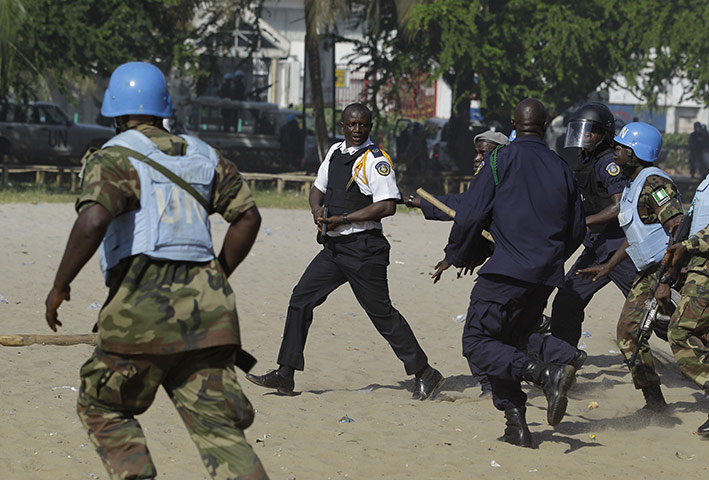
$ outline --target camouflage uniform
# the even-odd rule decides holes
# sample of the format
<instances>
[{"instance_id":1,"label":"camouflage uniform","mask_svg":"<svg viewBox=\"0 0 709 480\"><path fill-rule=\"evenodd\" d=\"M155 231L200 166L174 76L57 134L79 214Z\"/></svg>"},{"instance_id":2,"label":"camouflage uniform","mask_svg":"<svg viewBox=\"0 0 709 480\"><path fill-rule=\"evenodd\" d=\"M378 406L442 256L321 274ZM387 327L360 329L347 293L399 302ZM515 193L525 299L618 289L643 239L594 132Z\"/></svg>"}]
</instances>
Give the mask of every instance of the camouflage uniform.
<instances>
[{"instance_id":1,"label":"camouflage uniform","mask_svg":"<svg viewBox=\"0 0 709 480\"><path fill-rule=\"evenodd\" d=\"M98 347L81 369L81 384L77 409L80 418L112 478L119 479L153 478L158 475L150 457L142 430L134 415L144 412L150 406L159 387L163 386L179 412L211 476L220 479L259 479L267 477L259 460L244 437L243 431L253 420L253 408L239 386L234 369L234 356L240 346L239 328L233 292L217 260L201 263L155 260L143 254L125 258L110 270L108 298L98 317ZM110 149L96 151L86 160L81 194L75 205L78 211L97 203L105 207L114 217L140 207L140 180L127 157ZM220 157L215 175L210 204L229 223L255 204L236 166ZM169 155L184 155L186 141L154 127L140 124L137 128Z\"/></svg>"},{"instance_id":2,"label":"camouflage uniform","mask_svg":"<svg viewBox=\"0 0 709 480\"><path fill-rule=\"evenodd\" d=\"M668 332L669 343L679 366L684 374L686 375L709 394L709 241L709 227L705 227L683 243L692 257L688 266L688 275L682 290L682 299L671 319Z\"/></svg>"},{"instance_id":3,"label":"camouflage uniform","mask_svg":"<svg viewBox=\"0 0 709 480\"><path fill-rule=\"evenodd\" d=\"M636 351L636 341L639 325L642 320L646 302L657 282L657 265L646 269L638 273L626 300L617 325L617 339L620 350L628 363ZM683 213L677 188L671 181L663 177L652 175L647 178L639 197L637 209L641 219L646 224L659 223L663 224L672 218ZM634 384L637 389L656 386L660 386L660 379L655 370L652 356L649 346L646 341L642 346L634 366L630 369ZM659 204L653 194L662 189L670 199ZM658 198L665 198L665 195L657 195Z\"/></svg>"}]
</instances>

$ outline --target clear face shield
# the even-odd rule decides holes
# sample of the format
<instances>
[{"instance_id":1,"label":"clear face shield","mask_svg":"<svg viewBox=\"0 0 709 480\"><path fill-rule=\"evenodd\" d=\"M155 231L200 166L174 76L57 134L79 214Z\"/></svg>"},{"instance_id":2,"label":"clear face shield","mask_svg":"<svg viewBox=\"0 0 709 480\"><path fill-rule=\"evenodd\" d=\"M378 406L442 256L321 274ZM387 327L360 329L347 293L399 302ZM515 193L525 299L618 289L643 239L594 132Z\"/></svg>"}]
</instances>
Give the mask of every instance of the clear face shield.
<instances>
[{"instance_id":1,"label":"clear face shield","mask_svg":"<svg viewBox=\"0 0 709 480\"><path fill-rule=\"evenodd\" d=\"M599 132L594 132L594 128L598 131L598 127L594 125L594 122L586 120L576 120L570 122L568 125L564 148L577 147L587 150L592 150L603 140L603 134Z\"/></svg>"}]
</instances>

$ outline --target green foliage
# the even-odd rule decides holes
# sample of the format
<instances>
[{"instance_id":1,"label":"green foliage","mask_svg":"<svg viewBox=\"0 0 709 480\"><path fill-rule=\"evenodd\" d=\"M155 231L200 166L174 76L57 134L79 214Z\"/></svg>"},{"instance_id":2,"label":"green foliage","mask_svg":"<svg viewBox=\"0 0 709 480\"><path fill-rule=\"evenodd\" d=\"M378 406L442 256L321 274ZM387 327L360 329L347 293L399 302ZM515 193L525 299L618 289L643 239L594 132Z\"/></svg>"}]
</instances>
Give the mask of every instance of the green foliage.
<instances>
[{"instance_id":1,"label":"green foliage","mask_svg":"<svg viewBox=\"0 0 709 480\"><path fill-rule=\"evenodd\" d=\"M685 133L677 133L673 134L663 134L663 148L674 147L684 147L688 148L689 144L689 134Z\"/></svg>"},{"instance_id":2,"label":"green foliage","mask_svg":"<svg viewBox=\"0 0 709 480\"><path fill-rule=\"evenodd\" d=\"M634 91L650 105L657 105L658 96L666 90L669 80L677 77L683 79L682 85L683 97L695 99L699 102L709 102L709 66L706 61L707 47L709 43L709 3L705 0L645 0L631 3L637 5L635 15L629 18L640 43L640 53L625 65L622 71L626 76Z\"/></svg>"},{"instance_id":3,"label":"green foliage","mask_svg":"<svg viewBox=\"0 0 709 480\"><path fill-rule=\"evenodd\" d=\"M252 2L248 0L103 0L99 2L91 0L3 0L0 4L0 26L5 25L7 17L15 17L15 31L3 29L0 38L0 64L3 68L0 78L0 98L14 97L25 98L36 98L39 89L53 83L66 92L68 81L83 77L108 77L115 67L127 61L151 61L167 72L172 66L199 76L198 53L207 55L222 51L233 45L233 32L236 20ZM19 15L5 5L20 4L26 14ZM194 19L198 12L200 16L199 23ZM257 1L255 7L260 8L261 1Z\"/></svg>"}]
</instances>

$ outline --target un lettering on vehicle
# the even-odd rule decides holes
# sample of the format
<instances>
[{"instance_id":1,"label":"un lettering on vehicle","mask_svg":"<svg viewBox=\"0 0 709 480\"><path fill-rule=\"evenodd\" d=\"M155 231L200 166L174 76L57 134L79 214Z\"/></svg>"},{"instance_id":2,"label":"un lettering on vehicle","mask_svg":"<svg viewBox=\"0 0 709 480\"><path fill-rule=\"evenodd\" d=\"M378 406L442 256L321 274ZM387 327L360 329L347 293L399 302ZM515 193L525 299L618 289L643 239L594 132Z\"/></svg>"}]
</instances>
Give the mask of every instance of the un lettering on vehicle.
<instances>
[{"instance_id":1,"label":"un lettering on vehicle","mask_svg":"<svg viewBox=\"0 0 709 480\"><path fill-rule=\"evenodd\" d=\"M51 148L67 148L68 144L68 130L50 129L48 133L48 143Z\"/></svg>"}]
</instances>

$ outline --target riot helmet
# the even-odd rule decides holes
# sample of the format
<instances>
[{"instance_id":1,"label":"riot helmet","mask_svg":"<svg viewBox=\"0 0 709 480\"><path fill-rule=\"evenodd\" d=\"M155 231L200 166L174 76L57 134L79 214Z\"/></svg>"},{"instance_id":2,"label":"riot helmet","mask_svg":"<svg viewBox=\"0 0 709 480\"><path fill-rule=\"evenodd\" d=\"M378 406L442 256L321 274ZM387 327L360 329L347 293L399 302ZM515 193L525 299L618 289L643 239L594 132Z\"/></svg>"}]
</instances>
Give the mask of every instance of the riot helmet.
<instances>
[{"instance_id":1,"label":"riot helmet","mask_svg":"<svg viewBox=\"0 0 709 480\"><path fill-rule=\"evenodd\" d=\"M101 114L106 117L113 118L128 115L150 115L163 118L169 118L172 114L172 105L165 78L162 72L154 65L144 62L128 62L116 68L110 78L108 87L105 93L101 109Z\"/></svg>"},{"instance_id":2,"label":"riot helmet","mask_svg":"<svg viewBox=\"0 0 709 480\"><path fill-rule=\"evenodd\" d=\"M574 147L578 147L588 151L592 151L602 143L610 147L612 143L612 139L615 132L615 119L609 108L604 104L597 102L591 102L578 109L573 116L568 125L564 148Z\"/></svg>"}]
</instances>

